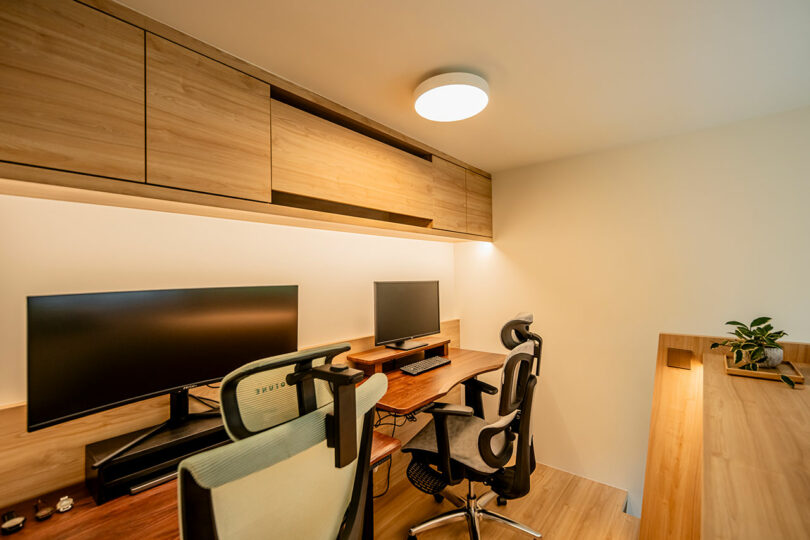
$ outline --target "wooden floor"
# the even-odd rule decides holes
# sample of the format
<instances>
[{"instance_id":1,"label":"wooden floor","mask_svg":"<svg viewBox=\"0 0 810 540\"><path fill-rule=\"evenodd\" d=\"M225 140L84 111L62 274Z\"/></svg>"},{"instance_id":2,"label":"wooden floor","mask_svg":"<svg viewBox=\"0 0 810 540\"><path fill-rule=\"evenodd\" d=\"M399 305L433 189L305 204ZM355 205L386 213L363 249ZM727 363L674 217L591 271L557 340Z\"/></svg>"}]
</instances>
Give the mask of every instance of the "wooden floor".
<instances>
[{"instance_id":1,"label":"wooden floor","mask_svg":"<svg viewBox=\"0 0 810 540\"><path fill-rule=\"evenodd\" d=\"M638 539L640 520L623 512L626 499L625 491L576 476L566 472L539 464L533 475L530 495L518 500L510 501L503 507L498 507L494 501L487 507L534 528L547 540ZM388 492L375 500L375 540L405 540L409 527L433 516L455 508L448 502L436 503L432 497L414 488L405 477L405 469L410 457L398 451L394 456ZM449 524L419 535L419 540L468 538L466 523L462 521ZM482 539L525 540L528 536L496 523L484 521L481 528ZM384 491L388 463L384 463L375 472L375 495ZM460 484L452 490L460 496L466 494L466 484ZM477 493L482 494L489 489L478 484Z\"/></svg>"}]
</instances>

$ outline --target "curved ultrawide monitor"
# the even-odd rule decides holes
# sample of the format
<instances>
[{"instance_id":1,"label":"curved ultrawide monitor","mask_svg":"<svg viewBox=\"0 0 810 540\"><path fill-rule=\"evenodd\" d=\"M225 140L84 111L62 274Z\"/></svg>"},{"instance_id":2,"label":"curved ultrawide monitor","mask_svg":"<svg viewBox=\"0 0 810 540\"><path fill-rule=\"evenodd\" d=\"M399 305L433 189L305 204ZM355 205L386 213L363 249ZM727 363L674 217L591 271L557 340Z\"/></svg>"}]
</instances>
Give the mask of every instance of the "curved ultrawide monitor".
<instances>
[{"instance_id":1,"label":"curved ultrawide monitor","mask_svg":"<svg viewBox=\"0 0 810 540\"><path fill-rule=\"evenodd\" d=\"M119 292L28 297L28 369L27 392L28 429L31 431L145 398L219 380L231 371L251 361L297 350L298 286L266 286Z\"/></svg>"},{"instance_id":2,"label":"curved ultrawide monitor","mask_svg":"<svg viewBox=\"0 0 810 540\"><path fill-rule=\"evenodd\" d=\"M399 281L397 282L374 282L375 324L375 344L380 345L394 343L418 337L440 333L439 294L439 281Z\"/></svg>"}]
</instances>

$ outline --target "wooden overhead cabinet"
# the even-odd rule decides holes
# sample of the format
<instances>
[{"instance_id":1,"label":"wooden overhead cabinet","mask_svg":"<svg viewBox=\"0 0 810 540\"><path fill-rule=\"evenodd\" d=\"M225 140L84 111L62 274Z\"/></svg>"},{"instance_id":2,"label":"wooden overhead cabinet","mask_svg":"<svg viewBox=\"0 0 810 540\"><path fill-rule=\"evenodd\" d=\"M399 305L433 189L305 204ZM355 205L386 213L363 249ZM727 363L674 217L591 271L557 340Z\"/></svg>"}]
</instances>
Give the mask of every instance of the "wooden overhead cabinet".
<instances>
[{"instance_id":1,"label":"wooden overhead cabinet","mask_svg":"<svg viewBox=\"0 0 810 540\"><path fill-rule=\"evenodd\" d=\"M264 202L271 201L270 126L270 88L268 84L153 34L146 36L147 138L146 143L147 183Z\"/></svg>"},{"instance_id":2,"label":"wooden overhead cabinet","mask_svg":"<svg viewBox=\"0 0 810 540\"><path fill-rule=\"evenodd\" d=\"M0 160L113 178L144 181L144 31L86 6L69 0L5 0L0 3Z\"/></svg>"},{"instance_id":3,"label":"wooden overhead cabinet","mask_svg":"<svg viewBox=\"0 0 810 540\"><path fill-rule=\"evenodd\" d=\"M467 233L488 237L492 237L492 203L491 180L470 170L466 170L466 193L467 215Z\"/></svg>"},{"instance_id":4,"label":"wooden overhead cabinet","mask_svg":"<svg viewBox=\"0 0 810 540\"><path fill-rule=\"evenodd\" d=\"M437 229L459 232L467 232L466 172L465 168L433 155L434 177L433 194L434 214L433 227Z\"/></svg>"},{"instance_id":5,"label":"wooden overhead cabinet","mask_svg":"<svg viewBox=\"0 0 810 540\"><path fill-rule=\"evenodd\" d=\"M272 100L273 146L273 190L311 198L431 220L434 216L432 195L433 181L433 170L430 162L381 142L276 100Z\"/></svg>"}]
</instances>

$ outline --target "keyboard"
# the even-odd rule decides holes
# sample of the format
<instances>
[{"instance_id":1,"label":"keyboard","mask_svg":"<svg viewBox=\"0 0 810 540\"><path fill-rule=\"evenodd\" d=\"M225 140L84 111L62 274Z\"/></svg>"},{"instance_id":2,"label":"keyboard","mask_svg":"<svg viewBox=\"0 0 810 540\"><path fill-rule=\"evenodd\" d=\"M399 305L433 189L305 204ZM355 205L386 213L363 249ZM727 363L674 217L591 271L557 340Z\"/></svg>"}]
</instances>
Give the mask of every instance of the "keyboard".
<instances>
[{"instance_id":1,"label":"keyboard","mask_svg":"<svg viewBox=\"0 0 810 540\"><path fill-rule=\"evenodd\" d=\"M438 356L436 357L432 357L401 367L401 371L409 375L417 375L450 363L450 359Z\"/></svg>"}]
</instances>

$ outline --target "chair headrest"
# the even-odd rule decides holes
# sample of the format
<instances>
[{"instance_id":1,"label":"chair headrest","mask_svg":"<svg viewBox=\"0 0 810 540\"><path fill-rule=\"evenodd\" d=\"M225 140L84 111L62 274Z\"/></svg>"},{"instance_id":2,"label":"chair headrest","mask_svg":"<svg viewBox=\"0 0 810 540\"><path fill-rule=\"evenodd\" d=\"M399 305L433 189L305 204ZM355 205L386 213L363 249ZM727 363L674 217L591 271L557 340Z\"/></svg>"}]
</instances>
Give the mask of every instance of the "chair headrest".
<instances>
[{"instance_id":1,"label":"chair headrest","mask_svg":"<svg viewBox=\"0 0 810 540\"><path fill-rule=\"evenodd\" d=\"M501 340L504 346L508 349L513 349L520 344L529 340L530 336L529 326L533 323L533 314L523 312L517 314L502 327L501 334Z\"/></svg>"}]
</instances>

